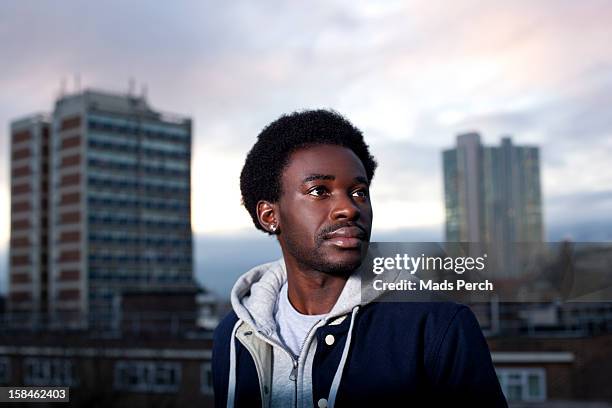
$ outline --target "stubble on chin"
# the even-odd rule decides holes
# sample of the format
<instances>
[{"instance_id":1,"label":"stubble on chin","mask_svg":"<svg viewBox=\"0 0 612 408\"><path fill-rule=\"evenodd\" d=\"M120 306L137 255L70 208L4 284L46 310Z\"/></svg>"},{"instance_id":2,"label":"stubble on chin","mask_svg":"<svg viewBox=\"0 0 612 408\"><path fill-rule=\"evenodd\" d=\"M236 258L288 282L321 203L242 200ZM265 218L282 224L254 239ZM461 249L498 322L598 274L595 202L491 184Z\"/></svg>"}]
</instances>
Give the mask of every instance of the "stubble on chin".
<instances>
[{"instance_id":1,"label":"stubble on chin","mask_svg":"<svg viewBox=\"0 0 612 408\"><path fill-rule=\"evenodd\" d=\"M350 261L332 261L330 256L325 253L325 249L323 245L324 239L316 241L315 249L310 251L304 251L302 259L305 266L315 270L329 275L343 277L348 277L361 265L363 258L361 255L358 260Z\"/></svg>"}]
</instances>

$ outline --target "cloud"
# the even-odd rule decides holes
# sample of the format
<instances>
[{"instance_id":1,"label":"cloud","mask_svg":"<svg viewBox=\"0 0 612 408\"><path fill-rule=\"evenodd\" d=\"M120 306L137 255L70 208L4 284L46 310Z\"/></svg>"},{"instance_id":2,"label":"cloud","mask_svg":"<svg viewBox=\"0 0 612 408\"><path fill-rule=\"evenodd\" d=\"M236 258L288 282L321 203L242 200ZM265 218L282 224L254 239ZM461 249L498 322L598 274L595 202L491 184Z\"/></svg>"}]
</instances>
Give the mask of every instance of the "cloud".
<instances>
[{"instance_id":1,"label":"cloud","mask_svg":"<svg viewBox=\"0 0 612 408\"><path fill-rule=\"evenodd\" d=\"M278 1L248 2L125 2L83 3L77 1L30 3L13 0L0 3L0 46L4 63L0 78L0 120L6 131L9 120L32 112L50 111L62 80L80 72L81 85L126 92L130 76L146 86L153 107L189 115L194 119L194 162L193 221L197 232L240 231L251 226L247 213L240 206L237 178L244 156L263 127L283 113L304 108L333 107L361 128L381 164L375 183L378 228L415 227L442 229L443 215L440 151L453 145L457 132L479 130L486 144L497 144L501 134L511 134L515 142L541 146L545 212L552 223L578 218L576 211L559 196L603 190L612 183L607 164L612 150L612 119L608 111L612 101L612 55L607 44L611 34L612 6L606 1L485 2L473 0L440 3L423 1L358 2L343 0L302 4ZM8 189L8 148L0 149L0 188ZM604 201L593 215L603 217L610 209ZM67 91L75 90L68 80Z\"/></svg>"},{"instance_id":2,"label":"cloud","mask_svg":"<svg viewBox=\"0 0 612 408\"><path fill-rule=\"evenodd\" d=\"M547 220L552 224L577 224L582 222L586 224L599 222L603 226L612 224L612 216L610 210L612 207L612 190L602 190L600 191L587 191L577 192L555 195L547 198L548 202L547 209ZM573 217L566 217L569 212L573 213ZM606 188L610 186L602 186Z\"/></svg>"}]
</instances>

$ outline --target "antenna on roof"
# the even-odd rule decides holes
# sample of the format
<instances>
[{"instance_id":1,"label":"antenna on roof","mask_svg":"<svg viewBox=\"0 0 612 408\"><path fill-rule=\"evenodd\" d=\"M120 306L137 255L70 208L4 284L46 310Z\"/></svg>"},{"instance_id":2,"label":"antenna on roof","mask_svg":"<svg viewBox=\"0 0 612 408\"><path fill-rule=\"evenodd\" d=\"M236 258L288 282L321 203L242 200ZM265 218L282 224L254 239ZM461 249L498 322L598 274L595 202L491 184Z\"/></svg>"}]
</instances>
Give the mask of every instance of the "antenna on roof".
<instances>
[{"instance_id":1,"label":"antenna on roof","mask_svg":"<svg viewBox=\"0 0 612 408\"><path fill-rule=\"evenodd\" d=\"M143 100L146 100L147 96L148 88L146 83L143 83L141 89L141 96Z\"/></svg>"},{"instance_id":2,"label":"antenna on roof","mask_svg":"<svg viewBox=\"0 0 612 408\"><path fill-rule=\"evenodd\" d=\"M74 76L74 81L75 91L76 93L80 93L81 91L81 82L80 75L79 73L75 73Z\"/></svg>"},{"instance_id":3,"label":"antenna on roof","mask_svg":"<svg viewBox=\"0 0 612 408\"><path fill-rule=\"evenodd\" d=\"M62 77L60 80L59 98L63 98L65 96L66 90L66 81L65 77Z\"/></svg>"},{"instance_id":4,"label":"antenna on roof","mask_svg":"<svg viewBox=\"0 0 612 408\"><path fill-rule=\"evenodd\" d=\"M128 87L128 96L132 97L134 94L135 87L136 83L134 78L132 77L129 78Z\"/></svg>"}]
</instances>

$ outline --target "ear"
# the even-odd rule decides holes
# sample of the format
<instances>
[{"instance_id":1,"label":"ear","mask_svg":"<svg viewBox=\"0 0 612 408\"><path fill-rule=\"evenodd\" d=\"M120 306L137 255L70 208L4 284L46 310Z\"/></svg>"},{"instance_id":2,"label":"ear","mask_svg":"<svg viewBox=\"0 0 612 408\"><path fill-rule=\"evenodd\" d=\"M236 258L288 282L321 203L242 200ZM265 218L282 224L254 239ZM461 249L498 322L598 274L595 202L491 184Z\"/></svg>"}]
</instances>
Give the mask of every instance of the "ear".
<instances>
[{"instance_id":1,"label":"ear","mask_svg":"<svg viewBox=\"0 0 612 408\"><path fill-rule=\"evenodd\" d=\"M261 226L267 231L272 234L278 233L280 225L279 224L276 211L277 207L276 205L267 201L261 200L257 204L257 212L258 220Z\"/></svg>"}]
</instances>

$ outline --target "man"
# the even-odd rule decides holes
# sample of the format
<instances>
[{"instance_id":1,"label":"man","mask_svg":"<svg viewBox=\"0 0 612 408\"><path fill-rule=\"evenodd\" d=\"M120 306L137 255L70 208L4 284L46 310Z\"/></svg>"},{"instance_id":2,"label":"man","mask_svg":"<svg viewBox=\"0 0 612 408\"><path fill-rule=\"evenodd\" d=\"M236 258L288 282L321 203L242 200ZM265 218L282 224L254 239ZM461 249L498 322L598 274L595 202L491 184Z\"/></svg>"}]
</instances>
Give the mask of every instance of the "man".
<instances>
[{"instance_id":1,"label":"man","mask_svg":"<svg viewBox=\"0 0 612 408\"><path fill-rule=\"evenodd\" d=\"M213 379L216 406L330 407L341 406L417 406L451 403L455 406L506 406L491 360L488 348L475 318L467 307L453 303L387 303L361 299L359 274L354 273L365 257L369 241L373 216L369 188L377 165L358 129L337 113L323 110L298 112L280 118L263 129L246 159L240 178L243 202L257 228L276 237L282 251L283 259L254 268L238 279L231 293L232 311L220 324L215 333L213 351Z\"/></svg>"}]
</instances>

